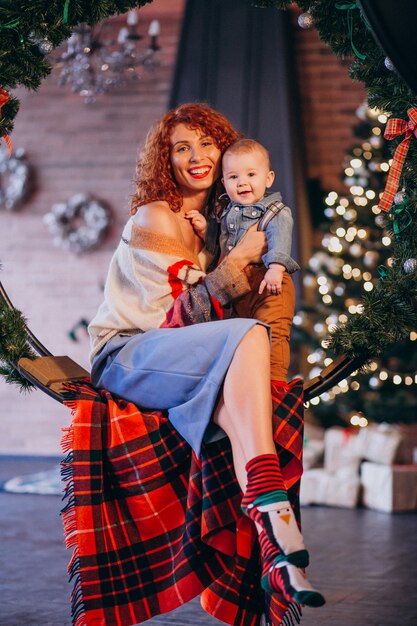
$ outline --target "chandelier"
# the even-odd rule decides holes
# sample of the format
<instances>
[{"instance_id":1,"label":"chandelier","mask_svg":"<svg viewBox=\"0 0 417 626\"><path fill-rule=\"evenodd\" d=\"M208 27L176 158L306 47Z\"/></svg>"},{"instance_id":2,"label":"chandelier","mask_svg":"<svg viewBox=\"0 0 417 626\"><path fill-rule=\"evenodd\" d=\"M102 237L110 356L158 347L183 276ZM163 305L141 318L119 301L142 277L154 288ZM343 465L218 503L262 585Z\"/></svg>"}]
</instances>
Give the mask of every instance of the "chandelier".
<instances>
[{"instance_id":1,"label":"chandelier","mask_svg":"<svg viewBox=\"0 0 417 626\"><path fill-rule=\"evenodd\" d=\"M144 37L138 33L139 16L137 10L131 10L126 15L126 20L120 28L116 36L115 22L108 20L94 27L83 24L76 27L67 42L67 50L55 60L60 72L58 82L59 86L70 86L73 93L77 93L83 97L86 104L95 102L96 96L105 93L111 89L125 87L128 82L141 79L137 69L142 66L146 72L153 73L160 66L158 37L160 33L160 24L158 20L151 21L148 30L148 43L140 51L138 43Z\"/></svg>"}]
</instances>

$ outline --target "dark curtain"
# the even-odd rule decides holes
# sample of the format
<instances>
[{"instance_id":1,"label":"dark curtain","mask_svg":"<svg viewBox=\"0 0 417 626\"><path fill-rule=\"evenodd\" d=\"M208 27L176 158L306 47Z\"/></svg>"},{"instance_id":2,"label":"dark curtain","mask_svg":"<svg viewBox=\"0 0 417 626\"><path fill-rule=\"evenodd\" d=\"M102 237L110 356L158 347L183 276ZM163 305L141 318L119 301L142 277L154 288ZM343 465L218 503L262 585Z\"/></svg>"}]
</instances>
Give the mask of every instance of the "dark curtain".
<instances>
[{"instance_id":1,"label":"dark curtain","mask_svg":"<svg viewBox=\"0 0 417 626\"><path fill-rule=\"evenodd\" d=\"M280 190L285 203L292 208L295 222L293 249L293 256L300 262L299 238L300 216L309 215L306 206L299 119L291 35L293 28L289 12L275 9L264 9L251 6L247 0L187 0L170 103L172 107L184 102L200 101L208 103L229 117L239 130L263 143L270 150L272 167L277 172L273 191Z\"/></svg>"}]
</instances>

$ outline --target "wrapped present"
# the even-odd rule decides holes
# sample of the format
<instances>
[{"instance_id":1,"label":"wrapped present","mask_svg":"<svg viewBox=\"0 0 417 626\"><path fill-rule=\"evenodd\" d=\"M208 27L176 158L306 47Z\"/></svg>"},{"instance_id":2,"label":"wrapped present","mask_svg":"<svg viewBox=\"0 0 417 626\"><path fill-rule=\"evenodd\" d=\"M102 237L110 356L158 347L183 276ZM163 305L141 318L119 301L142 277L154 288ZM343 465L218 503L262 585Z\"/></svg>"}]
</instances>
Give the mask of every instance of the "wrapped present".
<instances>
[{"instance_id":1,"label":"wrapped present","mask_svg":"<svg viewBox=\"0 0 417 626\"><path fill-rule=\"evenodd\" d=\"M397 426L402 438L401 444L397 459L398 463L411 464L417 464L417 423L409 424L403 424L399 423Z\"/></svg>"},{"instance_id":2,"label":"wrapped present","mask_svg":"<svg viewBox=\"0 0 417 626\"><path fill-rule=\"evenodd\" d=\"M356 469L346 467L340 468L337 472L332 473L323 468L311 469L304 472L301 482L300 495L300 501L301 505L318 504L350 508L355 508L359 502L360 483L360 479Z\"/></svg>"},{"instance_id":3,"label":"wrapped present","mask_svg":"<svg viewBox=\"0 0 417 626\"><path fill-rule=\"evenodd\" d=\"M417 465L385 465L368 462L364 462L361 467L362 499L364 506L380 511L387 512L395 512L417 510Z\"/></svg>"},{"instance_id":4,"label":"wrapped present","mask_svg":"<svg viewBox=\"0 0 417 626\"><path fill-rule=\"evenodd\" d=\"M332 427L326 430L324 440L325 444L324 449L324 467L329 473L334 473L343 468L349 468L358 472L361 459L361 451L358 446L358 435L356 430L354 431L349 428Z\"/></svg>"},{"instance_id":5,"label":"wrapped present","mask_svg":"<svg viewBox=\"0 0 417 626\"><path fill-rule=\"evenodd\" d=\"M359 456L363 459L377 463L390 465L399 460L400 448L403 439L400 429L394 425L384 424L374 424L362 429L361 428L357 436L357 449Z\"/></svg>"}]
</instances>

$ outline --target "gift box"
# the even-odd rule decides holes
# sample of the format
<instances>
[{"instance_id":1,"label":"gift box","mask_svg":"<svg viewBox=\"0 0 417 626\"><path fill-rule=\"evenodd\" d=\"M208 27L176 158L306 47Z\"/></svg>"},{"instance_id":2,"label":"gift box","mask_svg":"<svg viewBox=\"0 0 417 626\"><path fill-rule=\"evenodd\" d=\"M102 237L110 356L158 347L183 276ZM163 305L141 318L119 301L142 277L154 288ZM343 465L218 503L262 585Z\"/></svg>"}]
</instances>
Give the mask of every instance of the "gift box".
<instances>
[{"instance_id":1,"label":"gift box","mask_svg":"<svg viewBox=\"0 0 417 626\"><path fill-rule=\"evenodd\" d=\"M356 469L347 467L339 469L336 473L330 472L323 468L312 469L304 472L301 482L300 493L300 501L301 505L317 504L340 507L353 508L357 506L359 500L360 486L360 479Z\"/></svg>"},{"instance_id":2,"label":"gift box","mask_svg":"<svg viewBox=\"0 0 417 626\"><path fill-rule=\"evenodd\" d=\"M397 427L402 437L402 441L398 455L398 463L405 464L417 464L417 423L412 424L398 424Z\"/></svg>"},{"instance_id":3,"label":"gift box","mask_svg":"<svg viewBox=\"0 0 417 626\"><path fill-rule=\"evenodd\" d=\"M368 462L364 462L361 467L362 500L365 507L385 512L395 512L417 510L417 465L385 465Z\"/></svg>"},{"instance_id":4,"label":"gift box","mask_svg":"<svg viewBox=\"0 0 417 626\"><path fill-rule=\"evenodd\" d=\"M361 450L358 446L358 436L357 432L347 428L333 427L325 431L324 444L324 467L329 473L334 473L341 469L348 468L354 470L358 473L361 460Z\"/></svg>"},{"instance_id":5,"label":"gift box","mask_svg":"<svg viewBox=\"0 0 417 626\"><path fill-rule=\"evenodd\" d=\"M401 432L396 426L385 424L375 424L361 429L357 435L356 446L357 452L362 459L376 463L390 465L399 460L400 447L403 439Z\"/></svg>"}]
</instances>

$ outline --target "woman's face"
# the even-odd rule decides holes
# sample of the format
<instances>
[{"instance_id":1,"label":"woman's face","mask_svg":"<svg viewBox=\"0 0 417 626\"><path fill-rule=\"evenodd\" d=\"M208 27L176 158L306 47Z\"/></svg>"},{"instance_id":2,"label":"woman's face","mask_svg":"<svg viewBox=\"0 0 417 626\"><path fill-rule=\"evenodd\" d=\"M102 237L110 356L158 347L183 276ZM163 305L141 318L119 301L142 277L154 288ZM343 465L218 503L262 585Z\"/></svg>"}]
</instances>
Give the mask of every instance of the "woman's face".
<instances>
[{"instance_id":1,"label":"woman's face","mask_svg":"<svg viewBox=\"0 0 417 626\"><path fill-rule=\"evenodd\" d=\"M179 124L173 128L170 138L171 147L170 157L175 179L184 195L189 195L200 191L209 190L220 175L221 152L215 143L212 137L204 135L200 129L191 129L183 124Z\"/></svg>"}]
</instances>

